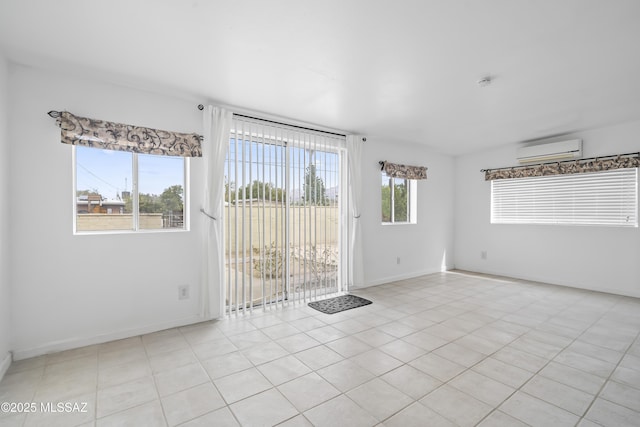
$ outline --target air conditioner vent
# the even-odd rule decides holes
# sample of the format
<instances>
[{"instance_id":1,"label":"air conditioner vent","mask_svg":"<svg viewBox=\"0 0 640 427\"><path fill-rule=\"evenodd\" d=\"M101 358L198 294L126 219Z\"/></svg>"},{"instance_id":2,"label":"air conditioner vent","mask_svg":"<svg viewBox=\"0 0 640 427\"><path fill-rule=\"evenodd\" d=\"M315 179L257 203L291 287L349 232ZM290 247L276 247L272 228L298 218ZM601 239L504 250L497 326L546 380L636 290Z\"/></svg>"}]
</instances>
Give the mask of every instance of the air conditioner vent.
<instances>
[{"instance_id":1,"label":"air conditioner vent","mask_svg":"<svg viewBox=\"0 0 640 427\"><path fill-rule=\"evenodd\" d=\"M534 163L539 163L558 160L568 160L582 158L582 140L578 139L564 141L526 146L518 148L517 153L517 159L521 164Z\"/></svg>"}]
</instances>

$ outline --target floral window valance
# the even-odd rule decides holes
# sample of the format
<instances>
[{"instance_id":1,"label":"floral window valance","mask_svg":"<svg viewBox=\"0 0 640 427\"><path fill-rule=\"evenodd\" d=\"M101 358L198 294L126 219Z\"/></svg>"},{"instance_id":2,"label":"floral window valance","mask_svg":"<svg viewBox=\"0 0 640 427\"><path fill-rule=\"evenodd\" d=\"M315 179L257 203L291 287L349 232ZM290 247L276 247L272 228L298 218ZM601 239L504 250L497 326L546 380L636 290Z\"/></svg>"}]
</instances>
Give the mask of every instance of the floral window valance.
<instances>
[{"instance_id":1,"label":"floral window valance","mask_svg":"<svg viewBox=\"0 0 640 427\"><path fill-rule=\"evenodd\" d=\"M585 173L612 170L614 169L635 168L640 167L640 158L638 153L609 156L570 161L547 163L537 165L495 169L490 169L482 170L485 174L485 180L491 180L532 177L553 175Z\"/></svg>"},{"instance_id":2,"label":"floral window valance","mask_svg":"<svg viewBox=\"0 0 640 427\"><path fill-rule=\"evenodd\" d=\"M57 117L57 123L61 130L61 142L67 144L98 148L107 150L124 151L147 154L188 157L202 157L201 142L202 136L195 134L187 134L98 120L76 116L71 113L65 111L57 114L49 113L53 117Z\"/></svg>"},{"instance_id":3,"label":"floral window valance","mask_svg":"<svg viewBox=\"0 0 640 427\"><path fill-rule=\"evenodd\" d=\"M418 180L427 180L427 168L420 166L410 166L401 164L397 164L384 161L378 163L382 165L382 169L387 176L395 178L409 179Z\"/></svg>"}]
</instances>

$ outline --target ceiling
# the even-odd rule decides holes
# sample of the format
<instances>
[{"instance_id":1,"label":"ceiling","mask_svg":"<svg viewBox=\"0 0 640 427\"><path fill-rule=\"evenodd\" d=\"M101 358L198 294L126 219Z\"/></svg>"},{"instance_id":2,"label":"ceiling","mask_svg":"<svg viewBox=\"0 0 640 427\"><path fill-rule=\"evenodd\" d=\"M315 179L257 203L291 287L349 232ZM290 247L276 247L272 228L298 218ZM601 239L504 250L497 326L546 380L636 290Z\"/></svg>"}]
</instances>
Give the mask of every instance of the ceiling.
<instances>
[{"instance_id":1,"label":"ceiling","mask_svg":"<svg viewBox=\"0 0 640 427\"><path fill-rule=\"evenodd\" d=\"M237 107L365 135L385 141L421 143L446 154L459 155L497 146L640 119L640 0L627 0L157 0L1 0L0 5L0 51L12 61L52 69L73 70L124 84ZM481 88L476 82L487 75L493 79L491 85Z\"/></svg>"}]
</instances>

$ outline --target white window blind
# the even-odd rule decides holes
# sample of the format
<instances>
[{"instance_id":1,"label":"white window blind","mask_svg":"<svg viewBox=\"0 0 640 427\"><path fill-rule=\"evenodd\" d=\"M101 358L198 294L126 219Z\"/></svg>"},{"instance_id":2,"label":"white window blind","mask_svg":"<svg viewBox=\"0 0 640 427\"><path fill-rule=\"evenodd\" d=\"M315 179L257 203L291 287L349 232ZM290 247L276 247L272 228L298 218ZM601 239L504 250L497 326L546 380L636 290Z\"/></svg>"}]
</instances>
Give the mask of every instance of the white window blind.
<instances>
[{"instance_id":1,"label":"white window blind","mask_svg":"<svg viewBox=\"0 0 640 427\"><path fill-rule=\"evenodd\" d=\"M281 304L303 302L343 290L345 272L342 261L346 255L341 246L346 242L346 230L342 226L348 207L343 192L346 183L345 138L338 136L245 118L234 117L230 134L229 147L225 164L225 207L224 211L226 274L226 298L227 312L239 313L260 306L276 307Z\"/></svg>"},{"instance_id":2,"label":"white window blind","mask_svg":"<svg viewBox=\"0 0 640 427\"><path fill-rule=\"evenodd\" d=\"M573 225L592 225L638 227L637 213L638 205L637 194L638 168L612 170L601 172L543 176L527 178L499 179L491 181L491 224L550 224Z\"/></svg>"}]
</instances>

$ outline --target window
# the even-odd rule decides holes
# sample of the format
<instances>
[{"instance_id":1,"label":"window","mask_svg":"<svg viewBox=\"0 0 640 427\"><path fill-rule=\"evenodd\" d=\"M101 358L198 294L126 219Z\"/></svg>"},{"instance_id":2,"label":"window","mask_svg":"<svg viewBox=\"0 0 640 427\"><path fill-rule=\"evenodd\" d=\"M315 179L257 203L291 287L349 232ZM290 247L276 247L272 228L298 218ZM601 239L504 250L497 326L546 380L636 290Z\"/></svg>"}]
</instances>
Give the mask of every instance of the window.
<instances>
[{"instance_id":1,"label":"window","mask_svg":"<svg viewBox=\"0 0 640 427\"><path fill-rule=\"evenodd\" d=\"M551 224L574 225L597 225L631 227L638 227L637 209L638 203L637 196L638 168L615 169L602 172L584 173L532 177L528 178L499 179L491 181L491 224Z\"/></svg>"},{"instance_id":2,"label":"window","mask_svg":"<svg viewBox=\"0 0 640 427\"><path fill-rule=\"evenodd\" d=\"M407 223L416 223L416 197L415 192L416 180L389 177L386 173L382 172L381 200L382 212L382 224Z\"/></svg>"},{"instance_id":3,"label":"window","mask_svg":"<svg viewBox=\"0 0 640 427\"><path fill-rule=\"evenodd\" d=\"M185 158L180 157L139 154L121 151L105 150L74 145L75 167L75 232L88 232L168 230L186 230L185 215L187 163Z\"/></svg>"}]
</instances>

